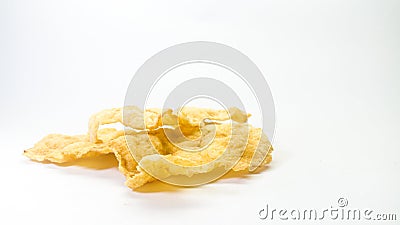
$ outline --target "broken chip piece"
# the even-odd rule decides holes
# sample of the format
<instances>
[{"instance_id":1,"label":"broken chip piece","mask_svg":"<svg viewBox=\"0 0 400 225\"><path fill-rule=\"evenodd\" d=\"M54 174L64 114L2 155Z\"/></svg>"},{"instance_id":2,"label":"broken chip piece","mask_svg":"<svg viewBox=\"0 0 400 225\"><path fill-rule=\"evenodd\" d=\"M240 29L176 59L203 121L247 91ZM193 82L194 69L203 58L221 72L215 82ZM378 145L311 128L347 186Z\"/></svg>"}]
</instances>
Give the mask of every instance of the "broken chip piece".
<instances>
[{"instance_id":1,"label":"broken chip piece","mask_svg":"<svg viewBox=\"0 0 400 225\"><path fill-rule=\"evenodd\" d=\"M237 171L248 169L253 172L257 167L267 164L272 160L271 153L273 148L267 137L260 128L256 128L246 123L250 115L236 108L231 108L227 110L218 110L190 107L180 108L176 114L170 109L165 110L157 109L147 109L143 111L136 107L131 107L108 109L95 114L90 118L88 134L71 136L58 134L52 134L45 137L37 143L30 149L24 151L24 155L33 160L57 163L73 162L78 159L94 157L105 154L114 154L119 163L119 170L126 178L126 185L134 189L157 179L162 180L177 176L183 176L190 178L197 174L206 174L219 168L224 168L226 172L230 170ZM112 128L99 128L102 124L121 123L126 127L125 131ZM228 120L232 123L224 123Z\"/></svg>"}]
</instances>

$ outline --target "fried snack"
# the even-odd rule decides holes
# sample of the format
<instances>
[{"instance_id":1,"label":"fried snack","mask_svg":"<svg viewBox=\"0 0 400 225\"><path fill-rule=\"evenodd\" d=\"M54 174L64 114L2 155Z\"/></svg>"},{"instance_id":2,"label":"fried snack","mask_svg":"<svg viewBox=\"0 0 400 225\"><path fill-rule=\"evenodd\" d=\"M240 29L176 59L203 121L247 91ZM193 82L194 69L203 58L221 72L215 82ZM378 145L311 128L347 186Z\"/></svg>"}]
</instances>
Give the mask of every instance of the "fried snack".
<instances>
[{"instance_id":1,"label":"fried snack","mask_svg":"<svg viewBox=\"0 0 400 225\"><path fill-rule=\"evenodd\" d=\"M242 123L246 122L250 114L246 114L238 108L234 107L228 109L228 111L224 110L212 110L204 108L190 107L181 107L178 113L179 123L183 127L187 126L192 127L196 127L200 126L200 123L205 119L217 121L221 121L232 120L237 122Z\"/></svg>"},{"instance_id":2,"label":"fried snack","mask_svg":"<svg viewBox=\"0 0 400 225\"><path fill-rule=\"evenodd\" d=\"M119 136L123 135L123 131L118 131L112 128L106 128L99 131L99 137L103 143L93 143L89 141L88 135L77 135L73 136L58 134L52 134L48 135L34 145L34 147L24 151L24 155L33 160L38 161L47 161L55 163L64 163L73 161L78 159L98 156L104 154L112 153L112 150L106 143L114 139Z\"/></svg>"},{"instance_id":3,"label":"fried snack","mask_svg":"<svg viewBox=\"0 0 400 225\"><path fill-rule=\"evenodd\" d=\"M251 114L247 114L236 108L231 108L227 111L188 107L182 107L176 115L171 109L164 110L156 109L147 109L143 111L136 107L129 107L108 109L95 114L90 118L88 134L71 136L58 134L52 134L45 137L30 149L24 151L24 155L36 161L47 161L55 163L72 162L77 159L93 157L110 153L114 154L119 163L118 167L120 171L126 178L126 186L135 189L155 180L154 176L159 179L182 175L190 177L196 174L207 173L221 167L238 171L247 169L251 171L262 165L268 164L271 160L272 145L261 129L253 127L245 122ZM99 129L102 124L121 123L126 127L134 130L127 129L123 131L112 128ZM185 151L188 149L197 151Z\"/></svg>"},{"instance_id":4,"label":"fried snack","mask_svg":"<svg viewBox=\"0 0 400 225\"><path fill-rule=\"evenodd\" d=\"M141 169L139 167L138 172L138 173L131 177L127 178L125 185L134 190L148 183L155 181L156 179Z\"/></svg>"},{"instance_id":5,"label":"fried snack","mask_svg":"<svg viewBox=\"0 0 400 225\"><path fill-rule=\"evenodd\" d=\"M133 157L130 152L125 140L125 137L121 136L111 142L110 146L113 150L115 156L119 163L119 169L122 174L126 177L126 185L132 189L139 187L147 183L154 181L154 178L149 175L141 170L137 162ZM144 152L143 148L149 148L151 143L148 141L147 137L144 137L145 134L137 135L138 136L127 135L127 142L137 142L144 143L137 146L142 149L136 149L139 151ZM157 149L162 149L161 143L156 136L152 136L150 139Z\"/></svg>"},{"instance_id":6,"label":"fried snack","mask_svg":"<svg viewBox=\"0 0 400 225\"><path fill-rule=\"evenodd\" d=\"M207 145L207 147L198 152L193 152L182 150L166 150L174 153L167 155L150 155L143 158L139 164L158 178L166 178L170 176L183 175L191 177L195 174L206 173L211 171L219 167L222 167L236 171L244 170L248 168L253 158L257 158L259 164L265 165L271 161L270 153L272 152L272 147L266 136L262 134L261 129L257 129L247 124L222 124L217 126L207 125L202 130L212 129L216 129L216 134L211 142L207 141L207 133L198 146L200 148ZM265 159L261 158L263 152L267 157ZM255 154L256 150L262 151ZM240 159L237 163L234 159ZM173 162L173 166L168 162ZM248 133L248 138L246 137Z\"/></svg>"},{"instance_id":7,"label":"fried snack","mask_svg":"<svg viewBox=\"0 0 400 225\"><path fill-rule=\"evenodd\" d=\"M101 125L116 123L120 123L124 125L133 129L143 130L146 129L152 130L157 128L160 124L161 110L157 109L148 109L143 112L142 110L137 107L133 106L122 108L117 108L107 109L95 114L90 117L89 122L89 131L88 131L91 142L98 142L97 131Z\"/></svg>"}]
</instances>

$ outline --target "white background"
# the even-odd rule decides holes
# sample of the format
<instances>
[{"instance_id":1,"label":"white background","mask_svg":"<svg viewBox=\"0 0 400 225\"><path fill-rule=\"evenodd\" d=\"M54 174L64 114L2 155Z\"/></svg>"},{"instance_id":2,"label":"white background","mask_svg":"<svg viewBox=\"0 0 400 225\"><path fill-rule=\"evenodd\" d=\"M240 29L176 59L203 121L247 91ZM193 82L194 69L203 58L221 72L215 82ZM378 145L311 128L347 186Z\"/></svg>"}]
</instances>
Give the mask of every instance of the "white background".
<instances>
[{"instance_id":1,"label":"white background","mask_svg":"<svg viewBox=\"0 0 400 225\"><path fill-rule=\"evenodd\" d=\"M397 213L398 223L400 219L400 185L398 173L400 169L400 105L400 1L205 1L77 1L46 1L0 0L0 138L1 159L0 224L195 224L272 224L258 218L258 211L267 204L274 208L301 209L311 208L322 209L336 205L337 198L348 198L350 208L372 209L378 212ZM106 108L122 106L126 89L136 69L148 58L159 51L175 44L199 40L219 42L234 47L250 57L263 72L271 88L276 105L277 123L274 141L275 152L272 165L262 173L240 178L229 178L197 188L173 188L160 184L150 185L141 192L133 192L123 185L124 179L114 166L115 162L106 157L109 164L104 168L93 169L80 165L63 166L35 163L22 156L22 152L48 133L76 134L86 132L87 120L90 114ZM275 224L295 224L277 220ZM338 224L342 221L329 221L323 223ZM312 224L316 222L302 221L298 224ZM359 224L379 224L365 221Z\"/></svg>"}]
</instances>

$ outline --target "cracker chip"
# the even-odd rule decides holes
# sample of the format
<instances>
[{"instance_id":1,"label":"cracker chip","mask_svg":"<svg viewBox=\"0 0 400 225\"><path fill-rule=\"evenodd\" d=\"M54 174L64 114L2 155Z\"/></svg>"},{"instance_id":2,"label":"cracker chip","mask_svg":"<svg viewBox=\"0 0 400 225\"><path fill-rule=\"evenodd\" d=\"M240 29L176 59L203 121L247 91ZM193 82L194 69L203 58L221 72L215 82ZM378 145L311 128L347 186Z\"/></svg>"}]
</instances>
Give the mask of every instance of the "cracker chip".
<instances>
[{"instance_id":1,"label":"cracker chip","mask_svg":"<svg viewBox=\"0 0 400 225\"><path fill-rule=\"evenodd\" d=\"M141 169L139 168L137 174L131 177L127 178L125 185L132 189L133 190L142 186L148 183L155 181L156 179Z\"/></svg>"},{"instance_id":2,"label":"cracker chip","mask_svg":"<svg viewBox=\"0 0 400 225\"><path fill-rule=\"evenodd\" d=\"M247 114L239 109L235 107L229 108L228 111L224 110L216 110L204 108L190 107L182 107L179 111L178 116L180 125L185 126L196 127L200 126L200 123L206 119L210 120L221 121L231 120L242 123L246 122L250 114Z\"/></svg>"},{"instance_id":3,"label":"cracker chip","mask_svg":"<svg viewBox=\"0 0 400 225\"><path fill-rule=\"evenodd\" d=\"M137 107L133 106L122 108L117 108L107 109L97 113L91 116L89 122L89 131L88 131L91 142L98 142L97 133L98 130L101 125L116 123L120 123L124 125L133 129L141 130L148 129L152 130L157 128L160 124L161 110L155 109L149 109L143 112L142 110Z\"/></svg>"},{"instance_id":4,"label":"cracker chip","mask_svg":"<svg viewBox=\"0 0 400 225\"><path fill-rule=\"evenodd\" d=\"M34 145L34 147L24 151L24 155L34 160L39 161L48 161L56 163L61 163L70 162L78 159L98 156L101 155L111 153L112 151L107 144L99 143L93 143L89 141L88 135L77 135L73 136L58 134L50 134ZM123 132L111 128L107 128L99 131L99 139L105 142L108 142L118 136L123 135Z\"/></svg>"},{"instance_id":5,"label":"cracker chip","mask_svg":"<svg viewBox=\"0 0 400 225\"><path fill-rule=\"evenodd\" d=\"M269 163L270 157L266 160L258 158L264 155L256 151L257 149L265 152L264 156L269 155L272 150L271 145L266 138L266 136L262 135L261 129L257 129L246 124L223 124L215 126L207 125L202 130L212 129L216 129L216 134L211 142L206 141L206 143L199 142L199 147L206 146L202 151L193 152L182 150L168 150L173 153L165 156L159 155L151 155L144 158L138 163L145 168L158 178L165 178L171 176L180 175L193 176L194 174L207 173L218 167L222 167L236 171L243 170L248 168L253 158L256 158L265 163ZM177 166L171 166L171 163L175 164ZM235 159L240 159L237 163ZM260 144L256 144L261 140Z\"/></svg>"},{"instance_id":6,"label":"cracker chip","mask_svg":"<svg viewBox=\"0 0 400 225\"><path fill-rule=\"evenodd\" d=\"M272 146L268 139L261 129L252 127L246 123L250 115L236 108L230 108L228 112L224 110L217 110L188 107L181 108L177 116L172 110L148 109L143 111L136 107L128 107L104 110L90 117L88 134L71 136L58 134L52 134L45 137L30 149L24 151L24 155L36 161L48 161L56 163L71 162L78 159L98 156L104 154L113 153L118 161L118 167L120 171L126 178L126 186L135 189L149 182L156 180L151 174L159 179L182 175L190 177L196 174L205 174L219 168L231 169L235 171L248 169L252 170L271 161ZM136 129L136 131L127 130L123 131L112 128L98 129L102 124L121 123L126 127Z\"/></svg>"},{"instance_id":7,"label":"cracker chip","mask_svg":"<svg viewBox=\"0 0 400 225\"><path fill-rule=\"evenodd\" d=\"M134 159L130 153L128 146L126 145L125 136L121 136L110 142L110 147L119 163L118 168L121 173L126 177L130 177L136 175L134 174L138 173L137 168L137 163Z\"/></svg>"}]
</instances>

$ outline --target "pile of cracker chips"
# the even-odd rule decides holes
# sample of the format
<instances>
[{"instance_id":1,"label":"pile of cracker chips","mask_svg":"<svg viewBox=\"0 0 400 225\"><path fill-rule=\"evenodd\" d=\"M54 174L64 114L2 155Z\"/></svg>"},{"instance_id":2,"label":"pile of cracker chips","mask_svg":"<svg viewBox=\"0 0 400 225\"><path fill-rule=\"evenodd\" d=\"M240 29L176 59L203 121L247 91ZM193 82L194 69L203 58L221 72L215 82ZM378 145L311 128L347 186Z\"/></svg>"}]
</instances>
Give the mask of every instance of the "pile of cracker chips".
<instances>
[{"instance_id":1,"label":"pile of cracker chips","mask_svg":"<svg viewBox=\"0 0 400 225\"><path fill-rule=\"evenodd\" d=\"M182 176L191 177L196 174L208 173L220 167L235 171L241 171L247 169L252 171L258 167L267 164L272 160L271 153L273 149L267 137L260 128L255 128L247 123L249 115L236 108L231 108L227 110L216 110L203 108L187 107L180 108L176 113L170 109L163 110L159 109L147 109L143 111L137 107L129 106L130 107L107 109L95 114L89 119L89 130L87 134L73 136L58 134L51 134L45 137L29 149L24 151L24 155L35 161L46 161L56 163L72 162L79 159L95 157L106 154L114 154L119 163L119 170L126 176L126 185L133 190L155 180L167 178L173 176ZM120 130L113 128L102 128L103 124L121 123L126 129Z\"/></svg>"}]
</instances>

